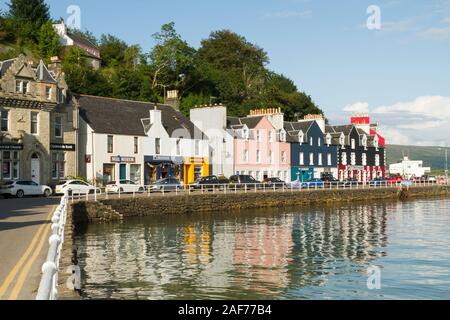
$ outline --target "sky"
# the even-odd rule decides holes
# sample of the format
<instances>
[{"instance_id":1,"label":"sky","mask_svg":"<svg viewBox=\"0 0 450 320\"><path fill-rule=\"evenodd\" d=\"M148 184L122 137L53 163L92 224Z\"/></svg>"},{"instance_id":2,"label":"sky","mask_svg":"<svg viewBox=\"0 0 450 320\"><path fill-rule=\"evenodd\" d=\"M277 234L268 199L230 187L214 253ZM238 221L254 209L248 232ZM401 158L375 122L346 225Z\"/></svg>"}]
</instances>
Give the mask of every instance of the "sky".
<instances>
[{"instance_id":1,"label":"sky","mask_svg":"<svg viewBox=\"0 0 450 320\"><path fill-rule=\"evenodd\" d=\"M72 4L80 7L82 30L88 30L99 36L104 33L116 35L130 44L140 44L145 51L149 51L153 44L151 35L159 30L162 24L174 21L177 30L188 43L196 48L214 30L229 29L240 34L266 50L270 58L269 68L294 80L299 89L310 95L334 125L347 123L352 112L369 112L374 122L378 122L389 143L406 144L450 146L450 0L344 0L340 1L324 0L174 0L170 1L140 0L117 1L95 0L47 0L53 18L68 18L67 8ZM372 18L373 11L368 12L368 8L374 4L380 11L380 29L367 28L367 20ZM3 0L0 8L6 8Z\"/></svg>"}]
</instances>

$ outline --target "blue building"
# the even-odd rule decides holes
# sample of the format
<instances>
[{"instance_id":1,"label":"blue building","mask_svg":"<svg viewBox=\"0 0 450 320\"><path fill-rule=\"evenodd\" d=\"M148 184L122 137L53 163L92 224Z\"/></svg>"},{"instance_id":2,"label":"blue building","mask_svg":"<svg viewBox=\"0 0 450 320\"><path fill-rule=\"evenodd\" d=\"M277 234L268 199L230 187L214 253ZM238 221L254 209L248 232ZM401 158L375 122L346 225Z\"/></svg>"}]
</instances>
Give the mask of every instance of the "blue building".
<instances>
[{"instance_id":1,"label":"blue building","mask_svg":"<svg viewBox=\"0 0 450 320\"><path fill-rule=\"evenodd\" d=\"M338 146L334 143L331 135L325 133L325 121L322 116L311 115L304 118L306 119L296 122L284 122L284 128L287 133L287 140L291 145L291 175L292 181L300 180L305 181L315 178L322 178L323 174L332 174L336 179L338 174Z\"/></svg>"}]
</instances>

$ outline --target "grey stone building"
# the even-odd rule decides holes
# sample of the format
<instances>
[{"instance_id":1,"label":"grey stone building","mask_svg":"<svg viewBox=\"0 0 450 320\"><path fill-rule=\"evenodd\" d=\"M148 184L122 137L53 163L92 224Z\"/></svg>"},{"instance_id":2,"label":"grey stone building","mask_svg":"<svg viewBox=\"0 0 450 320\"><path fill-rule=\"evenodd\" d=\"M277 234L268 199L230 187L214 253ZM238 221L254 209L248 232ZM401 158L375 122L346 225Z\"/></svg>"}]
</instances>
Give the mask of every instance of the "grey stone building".
<instances>
[{"instance_id":1,"label":"grey stone building","mask_svg":"<svg viewBox=\"0 0 450 320\"><path fill-rule=\"evenodd\" d=\"M41 61L37 66L22 55L17 58L0 62L0 183L5 181L19 179L29 179L41 184L53 185L63 178L71 176L77 176L77 154L76 149L77 141L77 111L68 101L68 88L58 60L52 58L52 63L47 66Z\"/></svg>"}]
</instances>

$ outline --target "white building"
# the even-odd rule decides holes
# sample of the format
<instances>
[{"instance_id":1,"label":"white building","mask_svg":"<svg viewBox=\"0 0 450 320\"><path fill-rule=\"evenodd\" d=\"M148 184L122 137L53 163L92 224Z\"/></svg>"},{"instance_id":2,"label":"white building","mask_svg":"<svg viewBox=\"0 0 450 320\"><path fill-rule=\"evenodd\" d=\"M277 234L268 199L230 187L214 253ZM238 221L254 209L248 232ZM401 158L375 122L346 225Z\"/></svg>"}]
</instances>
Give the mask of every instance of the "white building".
<instances>
[{"instance_id":1,"label":"white building","mask_svg":"<svg viewBox=\"0 0 450 320\"><path fill-rule=\"evenodd\" d=\"M399 163L393 164L389 166L390 174L393 175L400 175L406 178L421 177L431 172L431 167L423 167L423 161L419 160L411 160L407 157L404 157L403 161Z\"/></svg>"},{"instance_id":2,"label":"white building","mask_svg":"<svg viewBox=\"0 0 450 320\"><path fill-rule=\"evenodd\" d=\"M209 147L210 169L211 174L229 177L235 174L233 170L234 152L234 147L233 137L227 130L227 111L226 107L220 105L198 108L194 108L190 110L190 120L205 133L209 140Z\"/></svg>"},{"instance_id":3,"label":"white building","mask_svg":"<svg viewBox=\"0 0 450 320\"><path fill-rule=\"evenodd\" d=\"M80 175L99 184L120 180L131 180L138 184L150 184L162 178L173 176L186 184L193 183L197 177L209 175L208 143L203 133L188 119L178 111L167 105L157 105L149 103L83 95L75 95L73 100L79 112L80 124L78 144Z\"/></svg>"}]
</instances>

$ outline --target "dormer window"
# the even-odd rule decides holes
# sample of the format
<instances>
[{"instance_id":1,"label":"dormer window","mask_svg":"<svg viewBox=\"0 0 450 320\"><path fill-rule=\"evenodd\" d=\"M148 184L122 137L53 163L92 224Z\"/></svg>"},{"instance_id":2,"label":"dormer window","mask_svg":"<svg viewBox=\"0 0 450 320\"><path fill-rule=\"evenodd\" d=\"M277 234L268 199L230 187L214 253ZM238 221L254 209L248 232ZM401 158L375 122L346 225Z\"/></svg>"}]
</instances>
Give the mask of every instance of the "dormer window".
<instances>
[{"instance_id":1,"label":"dormer window","mask_svg":"<svg viewBox=\"0 0 450 320\"><path fill-rule=\"evenodd\" d=\"M249 139L249 132L248 128L243 128L242 130L244 139Z\"/></svg>"},{"instance_id":2,"label":"dormer window","mask_svg":"<svg viewBox=\"0 0 450 320\"><path fill-rule=\"evenodd\" d=\"M367 137L365 134L362 139L362 144L365 149L367 149Z\"/></svg>"},{"instance_id":3,"label":"dormer window","mask_svg":"<svg viewBox=\"0 0 450 320\"><path fill-rule=\"evenodd\" d=\"M374 146L378 151L379 145L379 141L378 136L375 136L374 141Z\"/></svg>"},{"instance_id":4,"label":"dormer window","mask_svg":"<svg viewBox=\"0 0 450 320\"><path fill-rule=\"evenodd\" d=\"M300 144L302 144L304 141L304 136L303 132L300 132L298 138Z\"/></svg>"},{"instance_id":5,"label":"dormer window","mask_svg":"<svg viewBox=\"0 0 450 320\"><path fill-rule=\"evenodd\" d=\"M25 94L29 93L30 89L30 85L29 81L17 80L16 81L16 93L20 93Z\"/></svg>"},{"instance_id":6,"label":"dormer window","mask_svg":"<svg viewBox=\"0 0 450 320\"><path fill-rule=\"evenodd\" d=\"M340 145L343 147L341 148L345 148L345 136L341 135L340 140Z\"/></svg>"},{"instance_id":7,"label":"dormer window","mask_svg":"<svg viewBox=\"0 0 450 320\"><path fill-rule=\"evenodd\" d=\"M331 135L329 134L327 134L326 139L326 143L329 147L331 144Z\"/></svg>"},{"instance_id":8,"label":"dormer window","mask_svg":"<svg viewBox=\"0 0 450 320\"><path fill-rule=\"evenodd\" d=\"M280 130L280 134L279 132L280 138L280 142L286 142L286 132L284 130Z\"/></svg>"},{"instance_id":9,"label":"dormer window","mask_svg":"<svg viewBox=\"0 0 450 320\"><path fill-rule=\"evenodd\" d=\"M356 147L356 143L355 139L351 139L351 148L353 151Z\"/></svg>"}]
</instances>

